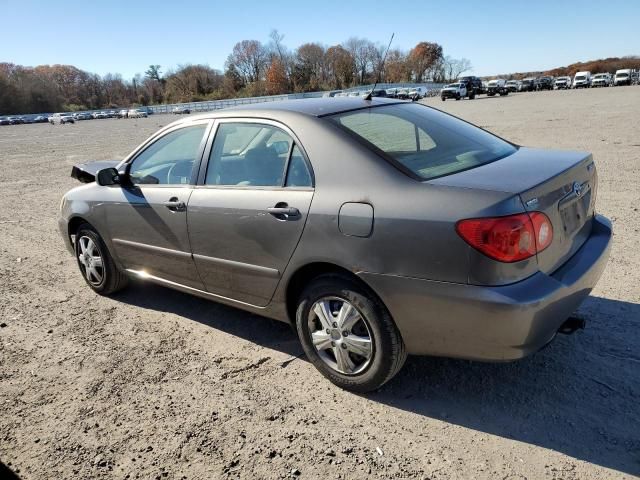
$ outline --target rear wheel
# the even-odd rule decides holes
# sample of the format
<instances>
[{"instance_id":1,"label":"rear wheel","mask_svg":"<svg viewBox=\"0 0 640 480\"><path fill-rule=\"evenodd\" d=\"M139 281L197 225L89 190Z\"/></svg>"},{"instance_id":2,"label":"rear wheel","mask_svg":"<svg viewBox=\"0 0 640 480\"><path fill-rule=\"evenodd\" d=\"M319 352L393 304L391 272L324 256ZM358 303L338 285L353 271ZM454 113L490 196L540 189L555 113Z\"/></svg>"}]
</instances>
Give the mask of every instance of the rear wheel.
<instances>
[{"instance_id":1,"label":"rear wheel","mask_svg":"<svg viewBox=\"0 0 640 480\"><path fill-rule=\"evenodd\" d=\"M128 279L126 275L118 269L100 235L88 224L83 224L77 230L75 242L75 250L77 263L85 281L94 291L102 295L109 295L125 287L128 283Z\"/></svg>"},{"instance_id":2,"label":"rear wheel","mask_svg":"<svg viewBox=\"0 0 640 480\"><path fill-rule=\"evenodd\" d=\"M356 392L365 392L377 389L396 375L406 360L406 352L401 336L385 306L368 290L349 278L338 275L325 275L317 278L307 287L299 298L296 316L297 332L307 357L322 374L339 387Z\"/></svg>"}]
</instances>

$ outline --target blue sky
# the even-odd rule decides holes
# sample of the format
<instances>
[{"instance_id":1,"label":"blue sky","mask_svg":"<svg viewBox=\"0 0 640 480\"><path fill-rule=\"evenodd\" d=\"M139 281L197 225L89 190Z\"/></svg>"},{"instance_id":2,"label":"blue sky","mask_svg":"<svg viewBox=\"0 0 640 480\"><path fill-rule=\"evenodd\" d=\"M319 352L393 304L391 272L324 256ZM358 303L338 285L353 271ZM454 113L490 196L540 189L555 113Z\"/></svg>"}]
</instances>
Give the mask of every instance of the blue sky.
<instances>
[{"instance_id":1,"label":"blue sky","mask_svg":"<svg viewBox=\"0 0 640 480\"><path fill-rule=\"evenodd\" d=\"M100 2L68 0L0 0L2 31L0 42L0 60L25 65L64 63L103 75L108 72L121 73L126 79L143 72L151 63L163 65L163 71L181 64L202 63L221 69L234 44L242 39L254 39L267 42L270 31L275 28L285 35L284 43L291 48L306 42L316 41L329 46L353 36L365 37L384 45L395 31L394 47L409 49L422 40L437 42L443 46L445 54L469 59L474 67L473 73L480 75L544 69L602 57L640 54L640 0L579 1L561 0L503 0L495 2L459 0L434 2L423 0L384 2L351 0L307 2L303 1L179 1L117 0Z\"/></svg>"}]
</instances>

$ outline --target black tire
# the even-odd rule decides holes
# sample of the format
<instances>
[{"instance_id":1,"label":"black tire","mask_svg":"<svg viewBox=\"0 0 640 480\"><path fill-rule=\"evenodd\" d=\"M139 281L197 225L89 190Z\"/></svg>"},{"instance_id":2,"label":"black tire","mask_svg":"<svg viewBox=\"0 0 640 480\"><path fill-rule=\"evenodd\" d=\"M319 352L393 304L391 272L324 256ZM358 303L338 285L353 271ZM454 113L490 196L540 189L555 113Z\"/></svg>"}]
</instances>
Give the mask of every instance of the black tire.
<instances>
[{"instance_id":1,"label":"black tire","mask_svg":"<svg viewBox=\"0 0 640 480\"><path fill-rule=\"evenodd\" d=\"M343 389L363 393L378 389L396 375L403 365L407 356L405 346L401 336L386 307L373 293L353 280L338 274L330 274L317 277L305 289L299 298L296 313L296 328L305 353L313 365L330 381ZM309 325L311 308L320 300L327 297L337 298L349 302L357 311L366 324L371 340L372 354L365 369L353 374L344 374L328 365L320 356L312 341Z\"/></svg>"},{"instance_id":2,"label":"black tire","mask_svg":"<svg viewBox=\"0 0 640 480\"><path fill-rule=\"evenodd\" d=\"M445 97L441 97L441 99L443 102L447 99Z\"/></svg>"},{"instance_id":3,"label":"black tire","mask_svg":"<svg viewBox=\"0 0 640 480\"><path fill-rule=\"evenodd\" d=\"M459 101L461 97L460 98L460 94L457 94L455 98L456 101Z\"/></svg>"},{"instance_id":4,"label":"black tire","mask_svg":"<svg viewBox=\"0 0 640 480\"><path fill-rule=\"evenodd\" d=\"M101 295L110 295L126 287L128 283L128 279L127 275L119 270L100 235L90 224L86 223L79 226L76 232L75 243L75 255L77 264L85 282L97 293ZM95 245L102 260L102 278L100 282L90 280L87 274L87 269L81 262L80 257L82 253L81 240L86 237L91 240Z\"/></svg>"}]
</instances>

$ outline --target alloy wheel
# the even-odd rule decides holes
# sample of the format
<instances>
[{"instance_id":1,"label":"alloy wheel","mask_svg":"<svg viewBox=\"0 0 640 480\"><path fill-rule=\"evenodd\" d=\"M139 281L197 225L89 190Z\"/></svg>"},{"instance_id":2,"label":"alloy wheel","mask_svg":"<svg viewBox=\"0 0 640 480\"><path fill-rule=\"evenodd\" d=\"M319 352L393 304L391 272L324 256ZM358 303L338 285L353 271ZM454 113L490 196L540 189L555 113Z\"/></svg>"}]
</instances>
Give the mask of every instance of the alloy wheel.
<instances>
[{"instance_id":1,"label":"alloy wheel","mask_svg":"<svg viewBox=\"0 0 640 480\"><path fill-rule=\"evenodd\" d=\"M309 312L308 321L308 327L313 345L319 356L329 367L338 372L347 375L355 375L365 370L369 365L373 357L374 351L373 338L366 318L347 300L336 297L323 297L315 302Z\"/></svg>"},{"instance_id":2,"label":"alloy wheel","mask_svg":"<svg viewBox=\"0 0 640 480\"><path fill-rule=\"evenodd\" d=\"M78 239L79 250L78 259L83 273L88 282L95 286L99 286L103 282L104 274L104 262L100 251L94 240L87 236L83 236Z\"/></svg>"}]
</instances>

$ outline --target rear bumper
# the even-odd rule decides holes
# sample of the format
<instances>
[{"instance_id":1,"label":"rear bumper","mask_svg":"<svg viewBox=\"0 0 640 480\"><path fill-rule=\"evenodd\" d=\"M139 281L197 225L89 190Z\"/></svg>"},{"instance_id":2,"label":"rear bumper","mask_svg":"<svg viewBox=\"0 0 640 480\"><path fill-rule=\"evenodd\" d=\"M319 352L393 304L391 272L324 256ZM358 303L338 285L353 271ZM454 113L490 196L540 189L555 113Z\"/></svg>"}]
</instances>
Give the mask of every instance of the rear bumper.
<instances>
[{"instance_id":1,"label":"rear bumper","mask_svg":"<svg viewBox=\"0 0 640 480\"><path fill-rule=\"evenodd\" d=\"M402 335L409 353L421 355L434 355L492 361L514 360L523 357L540 349L553 339L558 329L589 294L601 276L609 255L612 232L610 221L600 215L595 217L591 236L572 258L551 275L539 272L524 280L507 286L488 287L440 282L406 277L362 272L360 277L376 291L390 311Z\"/></svg>"}]
</instances>

